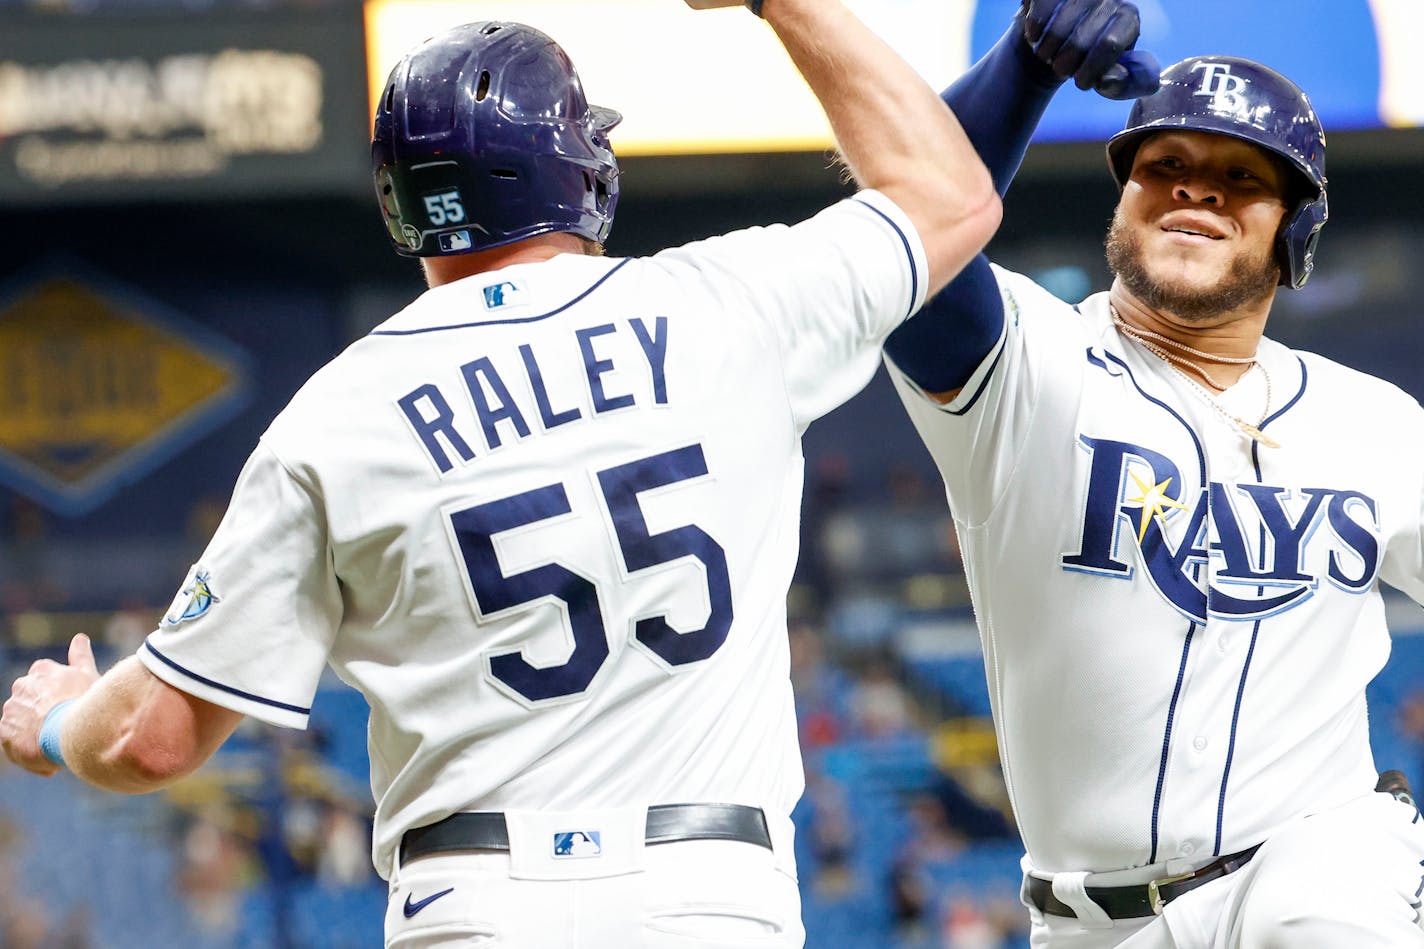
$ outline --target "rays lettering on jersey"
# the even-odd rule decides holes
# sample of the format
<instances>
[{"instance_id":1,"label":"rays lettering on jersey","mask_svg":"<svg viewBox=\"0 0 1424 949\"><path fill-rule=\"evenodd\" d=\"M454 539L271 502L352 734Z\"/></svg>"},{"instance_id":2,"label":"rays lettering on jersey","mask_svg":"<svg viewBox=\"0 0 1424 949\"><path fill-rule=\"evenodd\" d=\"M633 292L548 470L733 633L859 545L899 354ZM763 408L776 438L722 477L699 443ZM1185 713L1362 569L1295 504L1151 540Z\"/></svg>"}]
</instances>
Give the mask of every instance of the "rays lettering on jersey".
<instances>
[{"instance_id":1,"label":"rays lettering on jersey","mask_svg":"<svg viewBox=\"0 0 1424 949\"><path fill-rule=\"evenodd\" d=\"M1360 593L1373 587L1379 564L1377 502L1359 491L1330 488L1290 488L1254 483L1210 483L1191 498L1184 496L1180 469L1167 455L1126 442L1080 436L1080 446L1092 456L1079 551L1061 557L1063 569L1130 580L1139 564L1156 590L1184 616L1203 624L1209 615L1229 620L1252 621L1296 607L1315 594L1322 577L1306 572L1307 563L1325 564L1328 581L1346 592ZM1123 548L1130 540L1136 543L1136 557ZM1307 557L1318 550L1328 557Z\"/></svg>"},{"instance_id":2,"label":"rays lettering on jersey","mask_svg":"<svg viewBox=\"0 0 1424 949\"><path fill-rule=\"evenodd\" d=\"M498 363L487 355L459 364L464 398L451 397L435 382L426 382L397 399L397 404L441 475L452 470L451 451L466 463L477 456L471 445L479 433L488 452L498 449L508 438L521 439L531 436L530 419L536 419L544 431L640 404L640 399L659 405L669 404L665 371L668 342L668 319L659 315L650 328L643 319L629 319L625 325L610 323L575 329L567 341L565 353L538 352L528 343L517 346L517 361L509 354ZM577 398L556 405L543 367L554 364L567 365L571 356L583 365L582 389ZM650 391L641 392L627 381L635 370L641 375L642 366L630 367L640 356L645 364ZM474 408L474 423L457 415L454 406L464 403ZM620 378L632 391L613 391L609 377ZM624 343L630 330L636 346Z\"/></svg>"}]
</instances>

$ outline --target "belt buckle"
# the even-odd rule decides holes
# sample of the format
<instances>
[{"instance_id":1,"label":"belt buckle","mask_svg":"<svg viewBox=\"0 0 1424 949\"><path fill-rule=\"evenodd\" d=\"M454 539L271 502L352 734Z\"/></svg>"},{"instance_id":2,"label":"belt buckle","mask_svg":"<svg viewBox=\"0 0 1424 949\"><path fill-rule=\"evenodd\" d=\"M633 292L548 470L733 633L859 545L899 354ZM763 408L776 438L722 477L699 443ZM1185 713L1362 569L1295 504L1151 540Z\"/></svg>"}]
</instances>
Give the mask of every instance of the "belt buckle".
<instances>
[{"instance_id":1,"label":"belt buckle","mask_svg":"<svg viewBox=\"0 0 1424 949\"><path fill-rule=\"evenodd\" d=\"M1197 870L1186 873L1152 880L1148 882L1147 886L1149 902L1154 915L1159 916L1164 912L1165 902L1160 893L1160 887L1183 881L1196 876Z\"/></svg>"}]
</instances>

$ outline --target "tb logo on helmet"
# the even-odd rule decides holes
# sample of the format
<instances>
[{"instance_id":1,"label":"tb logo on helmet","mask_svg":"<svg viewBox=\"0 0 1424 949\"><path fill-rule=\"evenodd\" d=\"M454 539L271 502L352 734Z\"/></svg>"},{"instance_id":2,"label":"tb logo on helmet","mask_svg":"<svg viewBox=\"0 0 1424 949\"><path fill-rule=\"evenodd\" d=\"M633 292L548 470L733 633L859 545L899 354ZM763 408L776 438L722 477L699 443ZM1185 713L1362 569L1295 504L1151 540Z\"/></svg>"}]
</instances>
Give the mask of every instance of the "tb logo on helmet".
<instances>
[{"instance_id":1,"label":"tb logo on helmet","mask_svg":"<svg viewBox=\"0 0 1424 949\"><path fill-rule=\"evenodd\" d=\"M1240 112L1250 104L1244 94L1249 82L1245 77L1232 74L1230 64L1215 62L1198 62L1191 67L1193 72L1201 71L1204 73L1201 85L1194 95L1213 98L1210 107L1213 111L1233 113Z\"/></svg>"}]
</instances>

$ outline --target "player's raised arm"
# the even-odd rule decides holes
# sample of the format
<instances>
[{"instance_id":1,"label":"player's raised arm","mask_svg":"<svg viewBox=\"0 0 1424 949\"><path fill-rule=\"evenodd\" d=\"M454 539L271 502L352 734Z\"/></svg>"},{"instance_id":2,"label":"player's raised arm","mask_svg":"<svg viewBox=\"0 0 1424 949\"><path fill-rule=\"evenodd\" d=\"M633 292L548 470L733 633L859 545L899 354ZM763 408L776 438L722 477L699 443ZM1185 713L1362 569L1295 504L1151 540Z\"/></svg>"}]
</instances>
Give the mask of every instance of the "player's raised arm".
<instances>
[{"instance_id":1,"label":"player's raised arm","mask_svg":"<svg viewBox=\"0 0 1424 949\"><path fill-rule=\"evenodd\" d=\"M1150 52L1134 50L1141 26L1136 6L1126 0L1026 0L999 42L940 96L954 112L994 180L999 195L1005 194L1024 156L1032 136L1054 94L1071 78L1080 89L1092 88L1109 99L1127 99L1149 94L1158 88L1159 64ZM951 400L996 342L1003 322L998 289L986 257L980 255L922 309L920 314L897 329L885 344L888 357L920 387L945 403Z\"/></svg>"},{"instance_id":2,"label":"player's raised arm","mask_svg":"<svg viewBox=\"0 0 1424 949\"><path fill-rule=\"evenodd\" d=\"M1002 210L989 175L953 115L922 78L903 59L858 20L839 0L766 0L758 5L826 112L844 160L860 187L881 191L901 207L915 225L928 258L931 292L940 288L985 245L998 226Z\"/></svg>"}]
</instances>

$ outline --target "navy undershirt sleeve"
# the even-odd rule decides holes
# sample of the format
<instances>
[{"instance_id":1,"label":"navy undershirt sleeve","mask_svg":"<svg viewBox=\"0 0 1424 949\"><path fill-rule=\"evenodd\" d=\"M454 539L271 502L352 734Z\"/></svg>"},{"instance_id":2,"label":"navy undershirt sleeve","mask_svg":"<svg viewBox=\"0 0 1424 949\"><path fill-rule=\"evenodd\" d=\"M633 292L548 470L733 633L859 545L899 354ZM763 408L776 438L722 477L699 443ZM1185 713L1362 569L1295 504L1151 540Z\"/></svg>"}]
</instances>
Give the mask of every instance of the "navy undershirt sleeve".
<instances>
[{"instance_id":1,"label":"navy undershirt sleeve","mask_svg":"<svg viewBox=\"0 0 1424 949\"><path fill-rule=\"evenodd\" d=\"M1023 159L1033 133L1056 90L1063 84L1046 64L1037 61L1023 36L1018 20L982 59L940 95L950 106L987 167L1001 196L1006 192ZM926 392L946 392L963 387L1002 335L1003 311L999 290L987 257L981 253L960 274L887 339L884 350L897 367Z\"/></svg>"}]
</instances>

